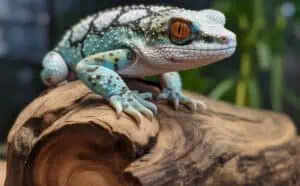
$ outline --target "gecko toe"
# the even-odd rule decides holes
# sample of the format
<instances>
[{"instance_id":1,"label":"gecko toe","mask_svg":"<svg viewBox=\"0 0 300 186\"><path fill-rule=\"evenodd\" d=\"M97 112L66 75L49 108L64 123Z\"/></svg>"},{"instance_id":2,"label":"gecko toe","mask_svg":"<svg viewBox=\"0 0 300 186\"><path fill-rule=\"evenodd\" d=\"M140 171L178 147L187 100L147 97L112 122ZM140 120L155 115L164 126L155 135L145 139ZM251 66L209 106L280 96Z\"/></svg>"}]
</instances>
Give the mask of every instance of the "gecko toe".
<instances>
[{"instance_id":1,"label":"gecko toe","mask_svg":"<svg viewBox=\"0 0 300 186\"><path fill-rule=\"evenodd\" d=\"M109 101L112 107L116 110L117 116L118 120L119 119L123 110L123 108L122 104L120 100L120 97L118 96L112 96Z\"/></svg>"},{"instance_id":2,"label":"gecko toe","mask_svg":"<svg viewBox=\"0 0 300 186\"><path fill-rule=\"evenodd\" d=\"M125 107L124 112L133 117L136 121L138 125L142 122L141 121L142 116L139 111L138 111L133 107L131 106L126 108Z\"/></svg>"},{"instance_id":3,"label":"gecko toe","mask_svg":"<svg viewBox=\"0 0 300 186\"><path fill-rule=\"evenodd\" d=\"M148 92L144 92L146 93L139 93L139 96L144 99L152 99L153 95L152 97L152 93Z\"/></svg>"}]
</instances>

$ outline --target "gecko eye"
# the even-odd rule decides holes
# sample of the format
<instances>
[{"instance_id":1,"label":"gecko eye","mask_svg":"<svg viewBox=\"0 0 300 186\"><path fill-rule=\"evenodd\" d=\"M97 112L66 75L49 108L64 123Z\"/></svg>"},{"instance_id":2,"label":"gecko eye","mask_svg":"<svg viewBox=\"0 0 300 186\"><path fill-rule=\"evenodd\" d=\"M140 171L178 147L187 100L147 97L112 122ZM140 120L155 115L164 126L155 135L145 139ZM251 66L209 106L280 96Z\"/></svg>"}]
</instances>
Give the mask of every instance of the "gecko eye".
<instances>
[{"instance_id":1,"label":"gecko eye","mask_svg":"<svg viewBox=\"0 0 300 186\"><path fill-rule=\"evenodd\" d=\"M170 29L169 32L171 40L176 44L186 44L187 40L188 42L191 35L191 23L186 21L187 20L176 19L174 21L173 19L170 25Z\"/></svg>"}]
</instances>

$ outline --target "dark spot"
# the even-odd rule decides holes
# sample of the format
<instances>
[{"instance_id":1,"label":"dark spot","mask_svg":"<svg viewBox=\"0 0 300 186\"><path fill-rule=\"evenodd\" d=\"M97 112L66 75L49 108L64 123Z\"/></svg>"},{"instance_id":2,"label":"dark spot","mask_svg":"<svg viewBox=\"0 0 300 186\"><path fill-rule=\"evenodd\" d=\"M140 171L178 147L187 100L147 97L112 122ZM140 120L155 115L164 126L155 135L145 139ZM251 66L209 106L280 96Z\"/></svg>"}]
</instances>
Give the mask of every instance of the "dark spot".
<instances>
[{"instance_id":1,"label":"dark spot","mask_svg":"<svg viewBox=\"0 0 300 186\"><path fill-rule=\"evenodd\" d=\"M92 77L90 76L88 76L88 81L91 82L92 81Z\"/></svg>"},{"instance_id":2,"label":"dark spot","mask_svg":"<svg viewBox=\"0 0 300 186\"><path fill-rule=\"evenodd\" d=\"M116 58L114 59L116 63L119 61L119 58Z\"/></svg>"},{"instance_id":3,"label":"dark spot","mask_svg":"<svg viewBox=\"0 0 300 186\"><path fill-rule=\"evenodd\" d=\"M220 43L223 44L227 44L228 42L228 38L225 36L221 36L219 39Z\"/></svg>"},{"instance_id":4,"label":"dark spot","mask_svg":"<svg viewBox=\"0 0 300 186\"><path fill-rule=\"evenodd\" d=\"M114 56L114 54L113 53L109 53L109 56Z\"/></svg>"},{"instance_id":5,"label":"dark spot","mask_svg":"<svg viewBox=\"0 0 300 186\"><path fill-rule=\"evenodd\" d=\"M96 87L94 86L98 85L96 83L92 83L92 86Z\"/></svg>"},{"instance_id":6,"label":"dark spot","mask_svg":"<svg viewBox=\"0 0 300 186\"><path fill-rule=\"evenodd\" d=\"M134 100L131 98L129 98L128 101L131 102Z\"/></svg>"},{"instance_id":7,"label":"dark spot","mask_svg":"<svg viewBox=\"0 0 300 186\"><path fill-rule=\"evenodd\" d=\"M113 83L113 87L116 87L118 85L114 84Z\"/></svg>"},{"instance_id":8,"label":"dark spot","mask_svg":"<svg viewBox=\"0 0 300 186\"><path fill-rule=\"evenodd\" d=\"M201 37L201 39L205 41L206 43L210 43L214 42L214 38L213 37L206 34L203 34Z\"/></svg>"},{"instance_id":9,"label":"dark spot","mask_svg":"<svg viewBox=\"0 0 300 186\"><path fill-rule=\"evenodd\" d=\"M110 78L108 81L108 84L111 84L112 80Z\"/></svg>"},{"instance_id":10,"label":"dark spot","mask_svg":"<svg viewBox=\"0 0 300 186\"><path fill-rule=\"evenodd\" d=\"M114 70L117 71L119 70L118 64L116 62L114 65Z\"/></svg>"},{"instance_id":11,"label":"dark spot","mask_svg":"<svg viewBox=\"0 0 300 186\"><path fill-rule=\"evenodd\" d=\"M120 77L116 77L117 80L120 80Z\"/></svg>"},{"instance_id":12,"label":"dark spot","mask_svg":"<svg viewBox=\"0 0 300 186\"><path fill-rule=\"evenodd\" d=\"M100 75L96 75L96 79L99 80L101 78Z\"/></svg>"},{"instance_id":13,"label":"dark spot","mask_svg":"<svg viewBox=\"0 0 300 186\"><path fill-rule=\"evenodd\" d=\"M221 156L220 156L216 158L216 162L220 165L224 165L226 162L226 160Z\"/></svg>"},{"instance_id":14,"label":"dark spot","mask_svg":"<svg viewBox=\"0 0 300 186\"><path fill-rule=\"evenodd\" d=\"M122 87L121 91L120 92L121 95L126 93L127 89L126 87Z\"/></svg>"}]
</instances>

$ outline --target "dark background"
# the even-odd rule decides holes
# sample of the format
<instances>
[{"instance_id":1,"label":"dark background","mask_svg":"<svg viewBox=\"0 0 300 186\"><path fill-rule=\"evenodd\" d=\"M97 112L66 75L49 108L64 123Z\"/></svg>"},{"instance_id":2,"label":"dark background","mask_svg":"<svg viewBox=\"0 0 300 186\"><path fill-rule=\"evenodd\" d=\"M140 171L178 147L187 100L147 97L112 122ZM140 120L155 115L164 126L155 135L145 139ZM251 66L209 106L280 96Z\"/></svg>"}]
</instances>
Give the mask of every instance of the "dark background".
<instances>
[{"instance_id":1,"label":"dark background","mask_svg":"<svg viewBox=\"0 0 300 186\"><path fill-rule=\"evenodd\" d=\"M116 6L134 4L147 4L172 5L197 10L210 7L216 7L220 9L226 8L226 4L222 5L222 0L174 0L146 1L118 0L105 1L101 0L0 0L0 104L0 141L4 141L7 135L9 129L15 120L19 112L31 101L41 93L45 88L41 83L39 75L41 68L40 62L47 51L54 47L61 37L65 30L80 19L91 13L108 8ZM288 99L282 99L282 108L278 109L272 102L270 95L276 94L276 89L270 89L266 88L271 83L270 72L259 71L252 76L258 77L261 93L261 104L256 107L281 111L288 114L298 123L300 123L300 114L297 93L300 94L299 84L299 52L300 24L298 24L296 17L298 13L297 4L291 1L273 1L267 0L268 5L274 8L292 4L296 10L295 14L285 20L286 26L280 37L284 42L274 44L285 48L278 51L283 57L284 65L282 84L291 90ZM228 77L232 74L240 74L241 55L246 49L242 48L238 50L236 55L222 63L206 67L201 71L194 71L183 73L183 79L186 83L185 88L190 89L209 95L223 78ZM232 87L228 94L219 98L235 103L240 102L232 97L239 97L233 91L238 87ZM229 28L235 30L239 21L238 17L231 15L234 18L230 20ZM266 8L264 16L269 16L269 19L274 20L276 15L273 15L272 9ZM203 77L202 84L200 89L193 84L189 83L192 79L197 81ZM241 1L227 0L237 7L242 5L237 4L247 4ZM275 36L269 40L277 40L279 36ZM225 85L219 89L226 90L226 82ZM253 63L254 69L256 68L256 63ZM214 95L219 94L215 90ZM244 106L252 106L250 103ZM257 41L258 37L253 39ZM247 49L250 51L254 49Z\"/></svg>"}]
</instances>

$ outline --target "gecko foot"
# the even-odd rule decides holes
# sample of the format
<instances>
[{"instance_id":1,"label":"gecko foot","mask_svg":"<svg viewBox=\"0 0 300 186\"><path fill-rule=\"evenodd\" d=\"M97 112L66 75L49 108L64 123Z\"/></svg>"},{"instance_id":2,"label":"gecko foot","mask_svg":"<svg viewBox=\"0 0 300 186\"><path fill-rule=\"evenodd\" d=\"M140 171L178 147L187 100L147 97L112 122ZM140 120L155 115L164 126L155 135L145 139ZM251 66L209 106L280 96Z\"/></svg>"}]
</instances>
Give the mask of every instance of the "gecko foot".
<instances>
[{"instance_id":1,"label":"gecko foot","mask_svg":"<svg viewBox=\"0 0 300 186\"><path fill-rule=\"evenodd\" d=\"M109 103L113 106L117 113L118 117L120 117L121 113L124 112L131 116L136 120L138 124L140 124L142 116L142 114L152 121L155 113L156 115L157 113L157 109L156 105L144 99L148 99L152 98L152 94L150 93L139 93L136 91L131 91L129 90L123 94L119 95L115 95L109 98Z\"/></svg>"},{"instance_id":2,"label":"gecko foot","mask_svg":"<svg viewBox=\"0 0 300 186\"><path fill-rule=\"evenodd\" d=\"M159 100L167 100L173 104L175 108L175 110L177 110L179 106L179 104L182 104L186 106L193 112L194 112L199 108L204 110L207 108L205 103L201 101L197 100L194 100L184 95L183 94L181 91L178 91L170 89L164 88L162 93L156 98Z\"/></svg>"}]
</instances>

